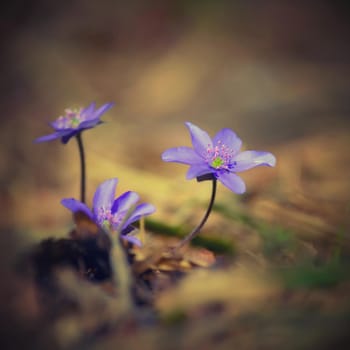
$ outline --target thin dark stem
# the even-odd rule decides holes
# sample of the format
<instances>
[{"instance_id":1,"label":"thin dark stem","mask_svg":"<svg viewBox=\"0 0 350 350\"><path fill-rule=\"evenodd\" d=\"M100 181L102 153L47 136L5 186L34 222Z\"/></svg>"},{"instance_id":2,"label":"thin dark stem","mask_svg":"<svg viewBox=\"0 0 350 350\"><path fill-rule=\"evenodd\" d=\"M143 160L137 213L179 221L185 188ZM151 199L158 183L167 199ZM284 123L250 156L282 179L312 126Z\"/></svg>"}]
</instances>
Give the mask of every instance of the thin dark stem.
<instances>
[{"instance_id":1,"label":"thin dark stem","mask_svg":"<svg viewBox=\"0 0 350 350\"><path fill-rule=\"evenodd\" d=\"M175 248L176 249L183 247L183 246L194 238L199 232L206 222L212 210L215 199L216 193L217 184L217 180L214 176L212 179L211 177L212 185L212 189L211 198L206 212L204 216L198 226L181 241Z\"/></svg>"},{"instance_id":2,"label":"thin dark stem","mask_svg":"<svg viewBox=\"0 0 350 350\"><path fill-rule=\"evenodd\" d=\"M83 145L81 132L76 133L76 137L78 144L80 158L81 172L81 181L80 185L81 193L81 202L84 203L85 203L86 180L86 175L85 158L84 149Z\"/></svg>"}]
</instances>

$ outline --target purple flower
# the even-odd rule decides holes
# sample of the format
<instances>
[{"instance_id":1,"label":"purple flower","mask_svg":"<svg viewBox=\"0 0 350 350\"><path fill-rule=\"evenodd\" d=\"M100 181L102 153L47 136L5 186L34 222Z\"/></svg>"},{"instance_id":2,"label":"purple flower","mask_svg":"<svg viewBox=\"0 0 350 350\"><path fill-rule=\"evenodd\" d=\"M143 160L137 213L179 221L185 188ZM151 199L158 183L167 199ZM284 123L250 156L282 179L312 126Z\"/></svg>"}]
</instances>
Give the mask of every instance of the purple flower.
<instances>
[{"instance_id":1,"label":"purple flower","mask_svg":"<svg viewBox=\"0 0 350 350\"><path fill-rule=\"evenodd\" d=\"M275 166L276 160L274 156L268 152L248 150L248 151L239 152L242 142L238 137L231 129L225 128L218 132L212 140L207 133L198 127L191 123L185 123L189 130L191 136L193 148L187 147L177 147L166 150L162 155L163 161L181 163L189 165L190 167L187 173L187 179L197 178L208 174L213 176L234 192L240 194L245 192L246 187L244 182L236 173L244 171L260 165Z\"/></svg>"},{"instance_id":2,"label":"purple flower","mask_svg":"<svg viewBox=\"0 0 350 350\"><path fill-rule=\"evenodd\" d=\"M88 107L84 108L76 109L66 109L64 115L59 117L53 122L50 123L51 127L55 130L54 133L37 138L35 141L36 143L43 142L54 140L58 138L61 138L62 143L66 144L70 139L72 137L83 130L92 128L101 123L100 117L108 110L113 106L113 103L109 103L102 105L99 109L95 110L95 103L91 103Z\"/></svg>"},{"instance_id":3,"label":"purple flower","mask_svg":"<svg viewBox=\"0 0 350 350\"><path fill-rule=\"evenodd\" d=\"M63 205L74 213L78 211L82 211L101 227L107 230L121 230L122 237L131 242L137 245L141 245L140 241L135 237L127 235L133 229L131 224L139 220L141 217L152 214L155 210L154 206L150 204L144 203L137 205L131 213L129 212L133 206L135 206L139 199L139 195L135 192L131 191L126 192L119 197L114 199L116 188L118 182L118 178L112 178L99 185L93 197L93 207L91 211L87 206L87 205L73 198L66 198L61 201ZM127 214L130 216L125 220ZM121 229L119 226L122 224Z\"/></svg>"}]
</instances>

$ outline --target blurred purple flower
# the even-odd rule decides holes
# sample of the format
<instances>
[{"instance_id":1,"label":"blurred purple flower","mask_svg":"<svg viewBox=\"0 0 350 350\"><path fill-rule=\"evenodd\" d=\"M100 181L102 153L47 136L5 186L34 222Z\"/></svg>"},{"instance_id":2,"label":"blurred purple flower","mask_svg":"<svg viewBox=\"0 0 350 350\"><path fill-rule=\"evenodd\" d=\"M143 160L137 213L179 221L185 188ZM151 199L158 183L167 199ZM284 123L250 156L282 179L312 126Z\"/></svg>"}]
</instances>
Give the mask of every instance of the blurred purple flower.
<instances>
[{"instance_id":1,"label":"blurred purple flower","mask_svg":"<svg viewBox=\"0 0 350 350\"><path fill-rule=\"evenodd\" d=\"M242 142L238 137L231 129L225 128L218 132L212 140L206 132L188 121L186 125L189 130L191 136L193 148L187 147L177 147L166 150L162 155L163 161L181 163L189 165L190 167L187 173L187 179L198 178L205 175L213 176L220 181L233 192L240 194L244 193L246 188L244 181L236 174L260 165L275 166L276 161L275 156L268 152L248 150L248 151L239 152Z\"/></svg>"},{"instance_id":2,"label":"blurred purple flower","mask_svg":"<svg viewBox=\"0 0 350 350\"><path fill-rule=\"evenodd\" d=\"M116 188L118 182L118 178L113 178L103 182L103 183L98 186L93 198L93 207L91 211L87 206L87 205L73 198L66 198L61 201L61 204L73 212L82 211L101 227L107 230L121 230L121 234L123 238L135 244L140 246L141 242L135 237L127 234L133 230L131 224L137 221L142 217L152 214L155 210L154 206L147 203L138 204L131 213L129 212L133 206L135 206L139 199L139 195L135 192L131 191L126 192L119 197L114 199ZM125 215L129 215L129 216L125 221ZM123 226L120 228L120 223Z\"/></svg>"},{"instance_id":3,"label":"blurred purple flower","mask_svg":"<svg viewBox=\"0 0 350 350\"><path fill-rule=\"evenodd\" d=\"M55 121L50 123L51 127L56 131L54 133L40 137L35 140L36 143L49 141L61 138L62 143L66 144L71 138L83 130L92 128L103 122L100 119L102 115L114 105L113 103L109 103L102 105L99 109L95 110L95 103L91 103L88 107L84 108L76 109L65 109L65 115L58 117Z\"/></svg>"}]
</instances>

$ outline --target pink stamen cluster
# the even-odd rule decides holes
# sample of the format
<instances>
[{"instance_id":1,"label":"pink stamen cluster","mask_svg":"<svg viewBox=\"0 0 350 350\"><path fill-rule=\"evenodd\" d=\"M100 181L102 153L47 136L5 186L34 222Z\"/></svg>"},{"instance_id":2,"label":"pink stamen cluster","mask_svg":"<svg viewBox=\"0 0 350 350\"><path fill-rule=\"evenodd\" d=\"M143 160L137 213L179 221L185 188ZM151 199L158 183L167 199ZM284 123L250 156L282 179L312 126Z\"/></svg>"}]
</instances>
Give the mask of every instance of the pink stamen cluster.
<instances>
[{"instance_id":1,"label":"pink stamen cluster","mask_svg":"<svg viewBox=\"0 0 350 350\"><path fill-rule=\"evenodd\" d=\"M234 155L234 151L228 147L219 140L216 145L212 148L209 144L206 151L205 161L210 165L210 166L216 169L229 169L231 164L233 155Z\"/></svg>"},{"instance_id":2,"label":"pink stamen cluster","mask_svg":"<svg viewBox=\"0 0 350 350\"><path fill-rule=\"evenodd\" d=\"M85 120L84 116L80 114L82 110L83 109L75 109L77 110L70 109L66 109L65 112L66 113L64 116L60 116L56 121L56 123L57 127L61 129L70 128L78 128L81 123Z\"/></svg>"},{"instance_id":3,"label":"pink stamen cluster","mask_svg":"<svg viewBox=\"0 0 350 350\"><path fill-rule=\"evenodd\" d=\"M112 228L110 227L116 228L121 222L123 218L123 217L122 213L114 214L111 213L111 209L103 207L98 208L98 223L103 227L108 228Z\"/></svg>"}]
</instances>

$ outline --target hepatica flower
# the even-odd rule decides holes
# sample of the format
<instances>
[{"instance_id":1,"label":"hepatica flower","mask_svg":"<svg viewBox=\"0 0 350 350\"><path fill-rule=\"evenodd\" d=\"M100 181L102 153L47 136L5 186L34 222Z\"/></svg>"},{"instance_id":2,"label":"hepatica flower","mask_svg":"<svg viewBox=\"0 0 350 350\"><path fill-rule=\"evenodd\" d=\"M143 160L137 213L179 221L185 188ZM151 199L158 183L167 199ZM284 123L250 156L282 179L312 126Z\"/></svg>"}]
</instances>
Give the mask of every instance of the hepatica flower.
<instances>
[{"instance_id":1,"label":"hepatica flower","mask_svg":"<svg viewBox=\"0 0 350 350\"><path fill-rule=\"evenodd\" d=\"M162 155L162 161L183 163L190 166L187 175L187 179L191 179L197 177L197 179L204 175L210 175L221 182L232 191L239 194L244 193L246 188L244 181L236 174L252 168L263 165L270 166L274 166L276 162L275 158L270 152L256 151L251 150L240 152L242 141L231 129L225 128L218 132L214 138L210 138L208 134L197 126L187 121L186 125L189 130L191 136L193 148L187 147L177 147L166 150Z\"/></svg>"},{"instance_id":2,"label":"hepatica flower","mask_svg":"<svg viewBox=\"0 0 350 350\"><path fill-rule=\"evenodd\" d=\"M236 174L241 172L261 165L274 166L276 162L275 158L270 152L256 151L251 150L240 152L242 142L236 134L232 130L225 128L218 132L213 139L204 131L194 124L187 122L186 125L189 130L191 136L193 148L183 146L169 149L162 154L163 161L182 163L188 165L187 179L197 178L198 181L208 180L212 180L212 192L210 201L206 212L199 225L178 244L177 248L179 248L192 239L200 230L208 219L215 200L217 180L221 182L232 191L236 193L241 194L245 192L246 187L244 181Z\"/></svg>"},{"instance_id":3,"label":"hepatica flower","mask_svg":"<svg viewBox=\"0 0 350 350\"><path fill-rule=\"evenodd\" d=\"M51 134L47 135L37 138L34 142L42 142L51 141L57 139L61 139L62 144L66 144L72 137L76 135L83 130L90 129L102 123L100 119L102 115L110 109L113 105L113 103L108 103L103 105L99 108L95 110L95 103L91 103L88 107L84 108L72 109L66 109L65 114L59 117L53 122L50 123L50 125L55 131Z\"/></svg>"},{"instance_id":4,"label":"hepatica flower","mask_svg":"<svg viewBox=\"0 0 350 350\"><path fill-rule=\"evenodd\" d=\"M55 140L56 139L61 139L62 144L66 144L72 137L76 138L78 145L80 158L81 176L80 186L81 188L81 201L85 202L86 175L85 174L85 155L82 137L82 131L92 128L102 123L100 119L102 115L112 107L114 103L108 103L103 105L99 108L95 110L95 104L93 101L87 108L73 109L66 109L65 114L59 117L53 122L49 123L54 130L54 133L40 137L35 140L37 143Z\"/></svg>"},{"instance_id":5,"label":"hepatica flower","mask_svg":"<svg viewBox=\"0 0 350 350\"><path fill-rule=\"evenodd\" d=\"M133 229L132 224L137 221L142 217L152 214L155 210L154 206L148 203L136 204L139 200L139 196L136 192L130 191L126 192L117 198L114 198L118 179L116 178L112 178L99 185L94 195L92 210L89 209L86 204L79 201L73 198L66 198L61 201L63 205L74 213L78 211L82 211L87 215L102 228L108 232L113 231L120 231L123 238L137 245L141 245L140 241L135 237L129 234Z\"/></svg>"}]
</instances>

